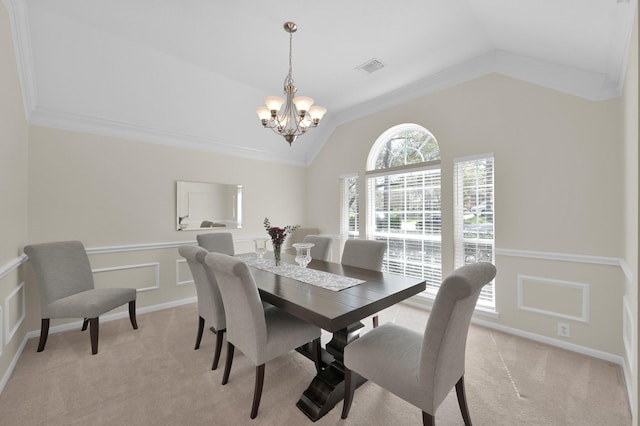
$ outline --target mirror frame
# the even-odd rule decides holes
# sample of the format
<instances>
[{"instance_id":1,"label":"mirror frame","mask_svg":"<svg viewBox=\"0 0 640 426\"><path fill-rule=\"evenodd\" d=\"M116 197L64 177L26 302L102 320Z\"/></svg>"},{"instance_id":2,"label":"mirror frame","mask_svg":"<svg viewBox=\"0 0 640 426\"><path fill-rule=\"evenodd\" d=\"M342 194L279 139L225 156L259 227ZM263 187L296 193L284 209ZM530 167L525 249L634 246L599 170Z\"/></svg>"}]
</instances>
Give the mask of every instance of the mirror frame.
<instances>
[{"instance_id":1,"label":"mirror frame","mask_svg":"<svg viewBox=\"0 0 640 426\"><path fill-rule=\"evenodd\" d=\"M176 230L182 231L187 230L197 230L210 229L208 230L242 228L243 185L185 181L176 181ZM211 209L209 212L204 209Z\"/></svg>"}]
</instances>

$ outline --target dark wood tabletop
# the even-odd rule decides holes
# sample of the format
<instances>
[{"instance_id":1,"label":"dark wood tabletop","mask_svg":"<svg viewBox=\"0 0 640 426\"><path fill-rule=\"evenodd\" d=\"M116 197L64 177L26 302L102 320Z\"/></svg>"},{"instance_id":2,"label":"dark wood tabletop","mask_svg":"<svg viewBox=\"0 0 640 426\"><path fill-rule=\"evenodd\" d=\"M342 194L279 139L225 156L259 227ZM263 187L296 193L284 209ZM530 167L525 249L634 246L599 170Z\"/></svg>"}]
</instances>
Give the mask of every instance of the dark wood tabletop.
<instances>
[{"instance_id":1,"label":"dark wood tabletop","mask_svg":"<svg viewBox=\"0 0 640 426\"><path fill-rule=\"evenodd\" d=\"M363 326L361 320L425 290L425 280L352 267L313 259L309 264L308 268L362 280L366 282L338 291L334 291L252 267L251 271L257 284L262 300L267 302L321 328L333 333L331 341L327 343L321 354L322 368L313 379L296 404L312 421L316 421L332 409L344 397L344 369L343 358L345 346L359 337L359 331ZM294 264L294 256L282 254L282 261ZM297 350L309 357L312 351L304 345ZM365 379L359 378L356 382L356 387L363 383Z\"/></svg>"},{"instance_id":2,"label":"dark wood tabletop","mask_svg":"<svg viewBox=\"0 0 640 426\"><path fill-rule=\"evenodd\" d=\"M313 259L307 267L313 269L353 278L364 280L366 282L338 291L333 291L285 277L256 268L251 268L262 299L296 316L331 332L337 331L421 292L427 287L423 279L407 277L346 266L336 263L326 262ZM282 254L282 261L294 264L294 256Z\"/></svg>"}]
</instances>

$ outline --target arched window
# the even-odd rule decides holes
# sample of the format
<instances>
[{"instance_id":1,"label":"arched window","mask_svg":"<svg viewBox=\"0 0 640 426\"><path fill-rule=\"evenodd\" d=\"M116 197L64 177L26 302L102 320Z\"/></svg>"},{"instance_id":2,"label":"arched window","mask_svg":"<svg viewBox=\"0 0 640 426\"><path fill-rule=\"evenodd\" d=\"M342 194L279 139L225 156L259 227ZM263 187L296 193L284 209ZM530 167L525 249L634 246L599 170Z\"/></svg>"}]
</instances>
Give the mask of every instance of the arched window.
<instances>
[{"instance_id":1,"label":"arched window","mask_svg":"<svg viewBox=\"0 0 640 426\"><path fill-rule=\"evenodd\" d=\"M389 129L378 138L371 149L367 162L367 180L368 194L367 227L368 238L387 242L388 247L384 265L385 270L403 275L424 278L427 283L427 291L435 294L441 282L441 178L439 146L434 136L424 127L414 124L402 124Z\"/></svg>"},{"instance_id":2,"label":"arched window","mask_svg":"<svg viewBox=\"0 0 640 426\"><path fill-rule=\"evenodd\" d=\"M435 138L428 130L418 125L412 124L402 124L389 129L380 136L374 144L370 152L367 163L367 170L376 170L440 160L439 147Z\"/></svg>"}]
</instances>

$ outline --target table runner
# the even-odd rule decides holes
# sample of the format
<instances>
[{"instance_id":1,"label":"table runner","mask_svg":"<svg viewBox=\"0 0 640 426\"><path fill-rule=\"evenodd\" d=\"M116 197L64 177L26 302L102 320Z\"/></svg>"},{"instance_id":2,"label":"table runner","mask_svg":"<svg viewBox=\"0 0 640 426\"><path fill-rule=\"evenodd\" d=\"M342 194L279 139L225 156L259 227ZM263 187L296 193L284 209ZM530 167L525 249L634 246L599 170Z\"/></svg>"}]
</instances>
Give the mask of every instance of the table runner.
<instances>
[{"instance_id":1,"label":"table runner","mask_svg":"<svg viewBox=\"0 0 640 426\"><path fill-rule=\"evenodd\" d=\"M303 267L296 265L283 262L277 267L273 259L258 259L255 253L246 253L238 256L248 265L260 269L279 275L334 291L338 291L366 282L363 280L356 279Z\"/></svg>"}]
</instances>

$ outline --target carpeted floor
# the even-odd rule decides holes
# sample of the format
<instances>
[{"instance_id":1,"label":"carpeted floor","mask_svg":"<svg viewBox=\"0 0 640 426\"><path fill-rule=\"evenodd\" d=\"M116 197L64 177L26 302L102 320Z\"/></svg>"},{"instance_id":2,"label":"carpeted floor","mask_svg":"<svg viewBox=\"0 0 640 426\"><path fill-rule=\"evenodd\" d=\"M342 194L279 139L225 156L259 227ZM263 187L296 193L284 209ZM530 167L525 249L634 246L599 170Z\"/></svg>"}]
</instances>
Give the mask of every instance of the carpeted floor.
<instances>
[{"instance_id":1,"label":"carpeted floor","mask_svg":"<svg viewBox=\"0 0 640 426\"><path fill-rule=\"evenodd\" d=\"M192 304L138 316L139 330L132 330L128 318L101 324L99 354L91 356L88 332L72 331L50 335L45 352L36 353L37 338L28 342L11 378L0 397L0 425L308 425L313 424L294 406L314 374L314 365L295 351L267 364L263 395L257 419L249 420L255 368L237 350L229 383L223 387L220 383L226 356L224 350L218 370L210 371L215 335L206 332L200 350L193 350L197 325L197 306ZM624 426L632 424L620 366L473 325L468 338L466 383L471 417L474 425L591 425ZM315 425L421 425L421 411L372 383L366 383L357 390L348 420L340 420L341 403ZM380 319L423 330L428 314L415 308L399 305L380 313ZM463 425L453 390L436 413L437 425ZM363 333L372 326L368 319ZM331 338L328 334L322 337L325 343Z\"/></svg>"}]
</instances>

